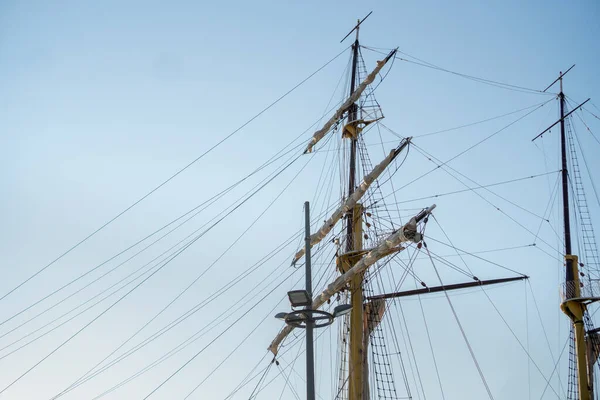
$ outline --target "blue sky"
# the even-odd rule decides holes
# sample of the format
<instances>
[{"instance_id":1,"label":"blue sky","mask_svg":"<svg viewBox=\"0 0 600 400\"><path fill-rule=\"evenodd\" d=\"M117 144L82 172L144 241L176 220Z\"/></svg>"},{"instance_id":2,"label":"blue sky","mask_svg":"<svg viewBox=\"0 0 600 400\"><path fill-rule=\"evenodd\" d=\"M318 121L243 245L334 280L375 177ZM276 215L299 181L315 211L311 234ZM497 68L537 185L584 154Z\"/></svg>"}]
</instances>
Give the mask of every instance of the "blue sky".
<instances>
[{"instance_id":1,"label":"blue sky","mask_svg":"<svg viewBox=\"0 0 600 400\"><path fill-rule=\"evenodd\" d=\"M379 2L371 3L233 2L229 3L171 2L3 2L0 6L0 144L5 151L0 166L0 215L1 293L7 292L197 157L348 46L350 42L338 43L358 19L373 10L361 31L361 43L378 48L393 48L453 71L541 90L572 64L577 65L565 79L565 91L575 104L589 97L600 108L597 72L600 59L600 6L592 0L568 5L558 1L506 2ZM2 321L246 175L321 118L333 93L333 105L343 97L336 85L349 59L347 51L305 84L84 245L1 302ZM221 254L300 170L308 156L301 159L238 212L220 224L161 272L4 393L5 398L44 399L62 390L143 325ZM544 102L553 97L502 89L398 60L376 94L386 116L384 124L404 136L415 135L415 145L445 161L524 114L516 114L464 129L418 138L418 135L472 123ZM317 177L330 161L322 150L257 224L201 280L148 328L156 330L247 268L302 226L302 202L312 200L317 214L323 198L315 198ZM481 185L557 170L557 129L535 144L529 140L557 118L555 100L450 164ZM528 390L527 357L481 293L452 296L496 399L522 397ZM436 218L457 247L474 251L532 244L532 236L472 193L437 198ZM424 298L446 397L480 398L485 393L444 297ZM528 274L554 353L561 350L566 331L565 319L557 312L560 262L531 247L488 255L490 260ZM183 398L274 307L287 308L286 301L278 302L301 276L296 274L255 310L152 397ZM128 361L63 397L71 399L92 398L155 359L242 297L241 288ZM522 341L547 376L554 366L537 319L525 325L524 284L491 289L489 295ZM194 395L198 398L221 398L249 372L281 325L269 317L230 361ZM5 386L107 307L108 301L22 350L0 361L0 383ZM538 214L543 214L556 175L495 188L495 192ZM419 355L427 397L440 399L418 301L412 299L404 305ZM106 398L141 398L202 347L199 343ZM258 183L264 174L238 188L179 233L126 267L131 272L191 231L206 225L209 218ZM0 339L2 348L104 289L128 273L122 270L100 285L80 293L40 319ZM448 175L439 171L399 192L397 201L465 188ZM393 181L396 188L435 166L413 149ZM598 145L579 123L576 127L591 171L599 171ZM540 220L490 195L489 199L535 233ZM274 276L273 269L295 251L295 243L247 281L250 288ZM475 261L471 266L481 278L494 278L506 272ZM531 396L539 398L546 384L531 365ZM321 395L328 399L330 367L321 359ZM44 308L32 309L0 328L4 333ZM583 113L586 123L599 139L600 123L590 113ZM552 231L545 225L539 237L559 247ZM592 190L587 191L593 218L600 215ZM329 332L317 343L323 354L330 352ZM363 50L368 69L381 55ZM278 397L283 383L280 379L264 397ZM384 156L380 146L372 146L372 163ZM427 207L433 199L409 203L406 208ZM560 233L556 205L550 219ZM430 245L432 251L447 255L450 249ZM432 280L431 266L423 266L423 275ZM432 226L432 236L441 240L444 234ZM472 393L464 393L465 381L473 385ZM600 110L591 105L586 108L600 116ZM529 297L528 316L535 314ZM302 361L294 368L302 375ZM449 272L448 280L461 280ZM302 394L302 381L294 381Z\"/></svg>"}]
</instances>

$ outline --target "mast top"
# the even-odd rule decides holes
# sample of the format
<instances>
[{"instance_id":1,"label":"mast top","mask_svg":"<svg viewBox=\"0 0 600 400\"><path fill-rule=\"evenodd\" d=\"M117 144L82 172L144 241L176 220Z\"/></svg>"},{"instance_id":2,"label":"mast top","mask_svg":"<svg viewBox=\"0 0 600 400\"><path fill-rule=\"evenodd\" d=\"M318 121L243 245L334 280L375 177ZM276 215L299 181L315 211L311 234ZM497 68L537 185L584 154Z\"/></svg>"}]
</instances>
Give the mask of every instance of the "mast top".
<instances>
[{"instance_id":1,"label":"mast top","mask_svg":"<svg viewBox=\"0 0 600 400\"><path fill-rule=\"evenodd\" d=\"M358 35L359 27L372 13L372 11L371 10L362 20L358 20L357 23L357 25L339 42L342 43L350 34L356 30L357 34L356 35L356 40L358 40Z\"/></svg>"},{"instance_id":2,"label":"mast top","mask_svg":"<svg viewBox=\"0 0 600 400\"><path fill-rule=\"evenodd\" d=\"M560 93L563 93L563 86L562 71L560 73Z\"/></svg>"},{"instance_id":3,"label":"mast top","mask_svg":"<svg viewBox=\"0 0 600 400\"><path fill-rule=\"evenodd\" d=\"M551 87L558 81L560 81L560 91L562 94L562 77L568 73L571 69L575 67L575 64L574 64L568 69L564 73L560 72L559 75L560 76L547 87L542 91L545 92Z\"/></svg>"}]
</instances>

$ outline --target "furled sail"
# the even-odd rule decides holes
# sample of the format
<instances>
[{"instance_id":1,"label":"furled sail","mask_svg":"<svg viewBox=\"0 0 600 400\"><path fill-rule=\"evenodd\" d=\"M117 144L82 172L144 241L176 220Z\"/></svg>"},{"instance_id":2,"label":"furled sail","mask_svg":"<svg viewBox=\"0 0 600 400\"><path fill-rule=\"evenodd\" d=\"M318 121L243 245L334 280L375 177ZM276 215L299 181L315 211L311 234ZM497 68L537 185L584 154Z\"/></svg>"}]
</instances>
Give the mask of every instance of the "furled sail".
<instances>
[{"instance_id":1,"label":"furled sail","mask_svg":"<svg viewBox=\"0 0 600 400\"><path fill-rule=\"evenodd\" d=\"M402 140L399 146L390 152L387 157L378 164L370 173L366 175L361 183L356 189L352 195L348 197L345 201L331 216L318 231L310 236L310 243L311 247L320 242L331 230L340 219L350 210L354 207L370 186L396 157L410 142L411 138L407 138ZM301 248L295 255L292 262L294 265L305 253L305 248Z\"/></svg>"},{"instance_id":2,"label":"furled sail","mask_svg":"<svg viewBox=\"0 0 600 400\"><path fill-rule=\"evenodd\" d=\"M351 268L327 286L323 292L313 300L312 308L317 309L329 300L333 295L337 293L358 274L362 273L380 259L391 253L389 251L404 242L418 242L422 239L421 234L417 232L417 223L430 214L437 205L434 204L415 216L409 222L389 236L377 246L371 250L359 261ZM280 344L294 328L290 325L286 325L269 346L269 350L276 356Z\"/></svg>"},{"instance_id":3,"label":"furled sail","mask_svg":"<svg viewBox=\"0 0 600 400\"><path fill-rule=\"evenodd\" d=\"M322 139L331 128L342 116L352 104L356 102L369 84L373 82L376 76L385 65L395 54L397 50L393 50L384 60L378 61L376 67L354 91L350 96L334 114L324 125L323 127L314 133L313 137L307 147L304 153L310 153L315 145L317 143Z\"/></svg>"}]
</instances>

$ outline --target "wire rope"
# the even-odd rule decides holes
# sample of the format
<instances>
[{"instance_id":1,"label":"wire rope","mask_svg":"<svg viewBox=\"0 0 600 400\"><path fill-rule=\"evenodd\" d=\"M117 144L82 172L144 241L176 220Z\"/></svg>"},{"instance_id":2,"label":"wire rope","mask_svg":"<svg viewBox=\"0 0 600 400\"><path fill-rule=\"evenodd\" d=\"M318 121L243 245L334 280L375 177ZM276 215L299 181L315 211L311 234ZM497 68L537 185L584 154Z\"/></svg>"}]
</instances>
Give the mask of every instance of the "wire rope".
<instances>
[{"instance_id":1,"label":"wire rope","mask_svg":"<svg viewBox=\"0 0 600 400\"><path fill-rule=\"evenodd\" d=\"M394 56L399 60L432 69L444 72L471 80L478 82L505 89L519 92L542 95L550 95L555 96L555 93L545 92L544 91L506 83L478 77L458 72L443 68L429 62L425 61L401 51L397 51L418 61L409 60L398 56ZM377 48L365 46L361 46L368 50L382 54L387 54L377 50Z\"/></svg>"},{"instance_id":2,"label":"wire rope","mask_svg":"<svg viewBox=\"0 0 600 400\"><path fill-rule=\"evenodd\" d=\"M536 368L539 373L545 381L549 383L549 379L544 375L542 371L538 365L529 353L526 348L500 312L493 301L492 301L484 287L480 286L481 291L482 291L494 309L511 333L519 345L523 350L531 362ZM450 244L458 253L459 249L455 247L449 237L445 235ZM437 225L441 228L441 225L437 219L433 214L432 216ZM436 275L437 273L440 280L440 284L443 284L439 275L436 268ZM449 297L446 291L444 292L449 302L450 301ZM551 388L558 397L558 394L551 385ZM463 258L461 256L461 260L466 264ZM450 308L454 310L454 306ZM423 247L426 247L425 243ZM461 322L457 321L459 324Z\"/></svg>"},{"instance_id":3,"label":"wire rope","mask_svg":"<svg viewBox=\"0 0 600 400\"><path fill-rule=\"evenodd\" d=\"M341 55L347 51L349 47L347 47L315 71L301 81L292 88L260 111L236 129L182 168L133 203L115 216L106 222L90 234L64 252L56 258L0 297L0 301L5 298L37 276L98 233L151 195L197 162L213 150L218 147L278 103L334 61Z\"/></svg>"}]
</instances>

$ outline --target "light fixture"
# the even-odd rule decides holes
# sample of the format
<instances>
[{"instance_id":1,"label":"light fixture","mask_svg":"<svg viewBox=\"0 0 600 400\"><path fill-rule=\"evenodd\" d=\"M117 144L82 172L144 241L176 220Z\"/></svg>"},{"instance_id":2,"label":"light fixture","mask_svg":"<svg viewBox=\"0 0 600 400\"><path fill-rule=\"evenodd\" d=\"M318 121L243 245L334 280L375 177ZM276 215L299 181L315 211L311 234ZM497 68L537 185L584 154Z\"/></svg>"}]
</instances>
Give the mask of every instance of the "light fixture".
<instances>
[{"instance_id":1,"label":"light fixture","mask_svg":"<svg viewBox=\"0 0 600 400\"><path fill-rule=\"evenodd\" d=\"M287 315L288 314L284 312L280 312L276 314L275 317L276 318L281 320L285 320Z\"/></svg>"},{"instance_id":2,"label":"light fixture","mask_svg":"<svg viewBox=\"0 0 600 400\"><path fill-rule=\"evenodd\" d=\"M280 312L275 315L275 318L285 321L286 324L297 328L305 329L308 323L312 323L314 328L319 328L327 326L333 323L334 319L350 312L352 308L352 304L343 304L335 307L332 313L321 310L315 310L308 308L298 310L294 310L288 313Z\"/></svg>"},{"instance_id":3,"label":"light fixture","mask_svg":"<svg viewBox=\"0 0 600 400\"><path fill-rule=\"evenodd\" d=\"M312 300L306 290L294 290L288 292L288 296L292 307L310 306L312 304Z\"/></svg>"},{"instance_id":4,"label":"light fixture","mask_svg":"<svg viewBox=\"0 0 600 400\"><path fill-rule=\"evenodd\" d=\"M334 318L344 315L350 312L352 308L352 305L350 304L341 304L343 305L339 305L334 308L333 313Z\"/></svg>"}]
</instances>

